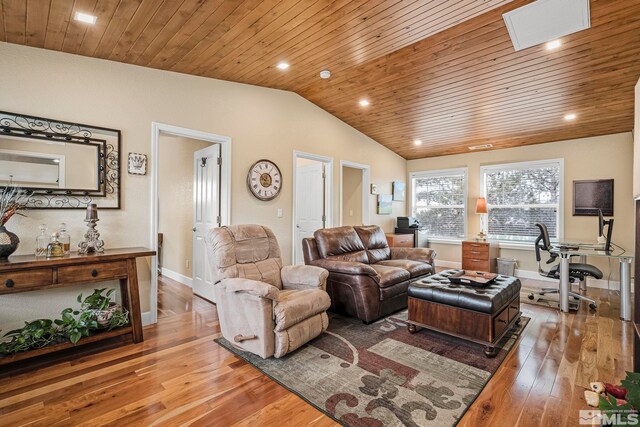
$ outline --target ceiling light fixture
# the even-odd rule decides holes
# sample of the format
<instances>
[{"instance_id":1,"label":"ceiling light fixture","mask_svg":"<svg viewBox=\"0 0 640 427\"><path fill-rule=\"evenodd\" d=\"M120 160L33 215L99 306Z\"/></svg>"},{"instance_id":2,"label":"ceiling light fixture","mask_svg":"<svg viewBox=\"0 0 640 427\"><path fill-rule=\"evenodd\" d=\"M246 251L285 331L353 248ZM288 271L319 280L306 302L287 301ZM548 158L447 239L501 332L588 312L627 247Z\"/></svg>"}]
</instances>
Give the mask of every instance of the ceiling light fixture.
<instances>
[{"instance_id":1,"label":"ceiling light fixture","mask_svg":"<svg viewBox=\"0 0 640 427\"><path fill-rule=\"evenodd\" d=\"M481 145L477 145L468 147L468 149L472 151L486 149L491 148L494 146L491 144L483 144Z\"/></svg>"},{"instance_id":2,"label":"ceiling light fixture","mask_svg":"<svg viewBox=\"0 0 640 427\"><path fill-rule=\"evenodd\" d=\"M415 141L414 139L414 145L418 146L422 144L422 141L420 139L416 139Z\"/></svg>"},{"instance_id":3,"label":"ceiling light fixture","mask_svg":"<svg viewBox=\"0 0 640 427\"><path fill-rule=\"evenodd\" d=\"M95 24L97 20L97 16L83 13L81 12L76 11L74 15L74 19L77 21L93 25L94 24Z\"/></svg>"},{"instance_id":4,"label":"ceiling light fixture","mask_svg":"<svg viewBox=\"0 0 640 427\"><path fill-rule=\"evenodd\" d=\"M567 114L564 116L564 120L569 121L575 120L577 117L578 116L574 113L569 113L571 114Z\"/></svg>"},{"instance_id":5,"label":"ceiling light fixture","mask_svg":"<svg viewBox=\"0 0 640 427\"><path fill-rule=\"evenodd\" d=\"M364 99L363 99L359 101L359 105L363 107L366 107L370 105L370 102L368 100Z\"/></svg>"},{"instance_id":6,"label":"ceiling light fixture","mask_svg":"<svg viewBox=\"0 0 640 427\"><path fill-rule=\"evenodd\" d=\"M281 70L285 70L289 68L290 65L288 63L284 62L281 62L277 64L277 68Z\"/></svg>"},{"instance_id":7,"label":"ceiling light fixture","mask_svg":"<svg viewBox=\"0 0 640 427\"><path fill-rule=\"evenodd\" d=\"M328 70L322 70L320 73L320 77L323 79L329 79L331 76L331 72Z\"/></svg>"},{"instance_id":8,"label":"ceiling light fixture","mask_svg":"<svg viewBox=\"0 0 640 427\"><path fill-rule=\"evenodd\" d=\"M550 41L546 45L546 49L549 50L554 50L560 47L561 45L561 41L558 39Z\"/></svg>"}]
</instances>

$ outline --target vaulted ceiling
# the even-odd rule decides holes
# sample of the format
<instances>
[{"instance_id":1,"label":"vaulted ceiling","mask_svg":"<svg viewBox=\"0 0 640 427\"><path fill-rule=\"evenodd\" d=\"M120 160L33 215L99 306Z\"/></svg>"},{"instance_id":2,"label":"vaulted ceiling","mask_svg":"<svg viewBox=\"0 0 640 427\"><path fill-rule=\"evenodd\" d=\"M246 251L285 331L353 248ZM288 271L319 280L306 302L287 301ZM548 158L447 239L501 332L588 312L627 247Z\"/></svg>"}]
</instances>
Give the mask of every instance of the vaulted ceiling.
<instances>
[{"instance_id":1,"label":"vaulted ceiling","mask_svg":"<svg viewBox=\"0 0 640 427\"><path fill-rule=\"evenodd\" d=\"M501 15L532 0L89 0L0 0L0 41L21 44L167 70L294 91L408 159L469 152L468 147L488 143L501 148L628 131L633 128L633 88L640 75L640 0L591 0L591 28L563 38L561 47L551 52L540 46L515 52ZM72 19L76 11L96 15L97 23L91 26ZM329 80L319 79L319 71L327 69L333 74ZM281 60L291 64L286 71L275 67ZM578 117L569 123L562 118L570 112ZM357 102L366 98L371 104L362 108Z\"/></svg>"}]
</instances>

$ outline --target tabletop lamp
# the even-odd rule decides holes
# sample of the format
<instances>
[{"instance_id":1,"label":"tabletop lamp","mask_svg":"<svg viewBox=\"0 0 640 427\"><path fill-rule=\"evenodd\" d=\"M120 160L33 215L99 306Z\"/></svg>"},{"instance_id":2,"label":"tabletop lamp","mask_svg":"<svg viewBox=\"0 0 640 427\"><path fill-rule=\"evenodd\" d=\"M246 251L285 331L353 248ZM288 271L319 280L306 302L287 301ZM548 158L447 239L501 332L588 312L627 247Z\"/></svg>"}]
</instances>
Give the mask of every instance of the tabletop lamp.
<instances>
[{"instance_id":1,"label":"tabletop lamp","mask_svg":"<svg viewBox=\"0 0 640 427\"><path fill-rule=\"evenodd\" d=\"M481 214L480 220L481 222L480 231L477 236L481 239L485 239L487 235L485 232L484 219L484 214L488 213L487 203L485 197L478 197L476 205L476 214Z\"/></svg>"}]
</instances>

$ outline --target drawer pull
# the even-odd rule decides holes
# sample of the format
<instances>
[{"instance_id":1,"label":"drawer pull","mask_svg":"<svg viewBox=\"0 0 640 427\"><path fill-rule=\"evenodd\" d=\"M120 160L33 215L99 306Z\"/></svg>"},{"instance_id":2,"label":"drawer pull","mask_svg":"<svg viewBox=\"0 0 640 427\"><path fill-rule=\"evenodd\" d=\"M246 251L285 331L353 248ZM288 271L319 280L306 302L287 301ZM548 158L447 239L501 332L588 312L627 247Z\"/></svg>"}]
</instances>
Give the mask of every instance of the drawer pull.
<instances>
[{"instance_id":1,"label":"drawer pull","mask_svg":"<svg viewBox=\"0 0 640 427\"><path fill-rule=\"evenodd\" d=\"M94 278L98 276L98 271L95 269L94 268L91 272L91 276L94 277Z\"/></svg>"},{"instance_id":2,"label":"drawer pull","mask_svg":"<svg viewBox=\"0 0 640 427\"><path fill-rule=\"evenodd\" d=\"M498 324L499 323L503 323L506 324L507 322L506 320L502 319L497 319Z\"/></svg>"},{"instance_id":3,"label":"drawer pull","mask_svg":"<svg viewBox=\"0 0 640 427\"><path fill-rule=\"evenodd\" d=\"M510 306L511 309L518 310L519 308L520 307L514 306Z\"/></svg>"},{"instance_id":4,"label":"drawer pull","mask_svg":"<svg viewBox=\"0 0 640 427\"><path fill-rule=\"evenodd\" d=\"M11 279L7 279L5 283L6 287L9 288L13 288L15 284L13 280Z\"/></svg>"}]
</instances>

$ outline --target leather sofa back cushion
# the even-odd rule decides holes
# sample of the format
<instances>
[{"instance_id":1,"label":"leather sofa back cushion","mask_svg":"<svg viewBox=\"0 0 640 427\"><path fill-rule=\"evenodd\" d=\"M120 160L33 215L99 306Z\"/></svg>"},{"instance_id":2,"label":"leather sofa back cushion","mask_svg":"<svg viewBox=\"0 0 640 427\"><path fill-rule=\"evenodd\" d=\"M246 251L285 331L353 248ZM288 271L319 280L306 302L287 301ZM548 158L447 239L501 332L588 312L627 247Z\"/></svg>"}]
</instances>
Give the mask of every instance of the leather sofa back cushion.
<instances>
[{"instance_id":1,"label":"leather sofa back cushion","mask_svg":"<svg viewBox=\"0 0 640 427\"><path fill-rule=\"evenodd\" d=\"M367 226L359 226L353 227L365 246L368 258L370 264L374 264L380 261L390 259L391 252L385 235L383 231L379 226L373 225Z\"/></svg>"},{"instance_id":2,"label":"leather sofa back cushion","mask_svg":"<svg viewBox=\"0 0 640 427\"><path fill-rule=\"evenodd\" d=\"M343 226L334 228L322 229L315 231L314 235L319 253L322 258L327 258L355 262L368 263L368 258L366 253L364 244L352 226Z\"/></svg>"}]
</instances>

